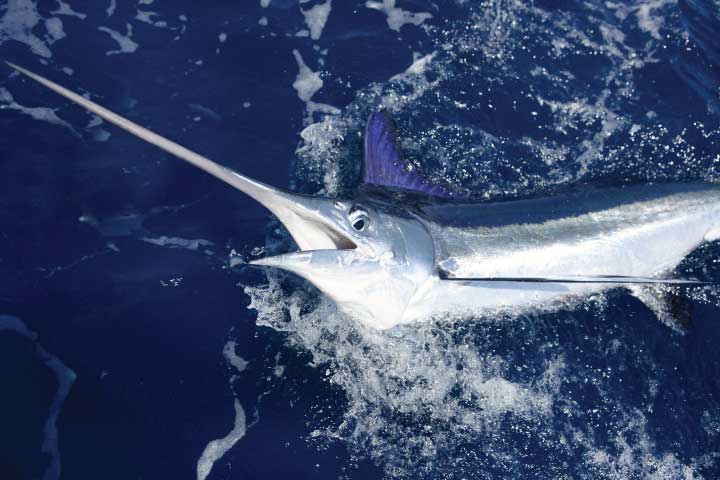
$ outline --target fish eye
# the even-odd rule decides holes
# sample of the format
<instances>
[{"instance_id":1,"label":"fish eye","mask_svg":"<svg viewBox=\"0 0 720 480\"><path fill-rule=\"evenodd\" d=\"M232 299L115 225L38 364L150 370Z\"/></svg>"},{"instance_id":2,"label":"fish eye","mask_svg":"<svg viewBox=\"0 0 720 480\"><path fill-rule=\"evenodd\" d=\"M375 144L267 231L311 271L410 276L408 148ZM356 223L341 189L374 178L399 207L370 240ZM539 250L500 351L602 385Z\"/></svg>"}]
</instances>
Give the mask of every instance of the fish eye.
<instances>
[{"instance_id":1,"label":"fish eye","mask_svg":"<svg viewBox=\"0 0 720 480\"><path fill-rule=\"evenodd\" d=\"M348 214L348 218L353 229L359 232L364 231L368 227L370 223L370 219L368 213L364 210L358 207L354 207L350 209Z\"/></svg>"},{"instance_id":2,"label":"fish eye","mask_svg":"<svg viewBox=\"0 0 720 480\"><path fill-rule=\"evenodd\" d=\"M357 219L353 221L352 225L355 230L360 231L364 230L366 227L366 220L363 218L357 218Z\"/></svg>"}]
</instances>

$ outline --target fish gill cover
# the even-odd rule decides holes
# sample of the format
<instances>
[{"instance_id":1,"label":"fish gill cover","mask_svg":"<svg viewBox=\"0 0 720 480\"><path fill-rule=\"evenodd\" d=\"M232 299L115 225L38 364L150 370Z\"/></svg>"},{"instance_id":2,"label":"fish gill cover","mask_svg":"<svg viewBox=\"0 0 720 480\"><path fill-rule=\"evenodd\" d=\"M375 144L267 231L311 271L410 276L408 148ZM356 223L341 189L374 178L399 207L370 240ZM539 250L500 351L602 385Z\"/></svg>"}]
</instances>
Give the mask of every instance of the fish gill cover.
<instances>
[{"instance_id":1,"label":"fish gill cover","mask_svg":"<svg viewBox=\"0 0 720 480\"><path fill-rule=\"evenodd\" d=\"M88 438L123 443L96 456L119 465L109 477L198 473L198 478L236 478L292 472L318 478L716 478L720 469L720 416L718 291L690 289L696 323L684 336L661 324L641 303L621 291L598 295L565 311L406 325L381 333L355 324L309 286L279 271L260 275L225 265L243 265L248 257L290 251L290 237L273 221L265 239L251 233L264 217L238 201L235 215L214 183L178 169L102 124L10 78L0 86L3 123L25 114L26 138L51 138L65 143L48 154L50 140L39 140L38 152L3 135L0 146L26 153L27 162L3 162L2 225L15 225L0 236L6 254L0 298L4 309L24 311L23 319L79 377L59 418L59 449L68 478L89 478ZM116 107L211 154L240 171L285 183L286 176L261 173L288 162L287 150L300 134L289 183L307 193L343 194L357 185L365 124L370 113L383 108L396 117L403 160L432 183L457 186L479 200L545 193L583 182L626 183L677 180L720 181L718 102L718 5L710 1L530 2L508 0L427 2L391 0L359 2L271 0L203 9L184 2L37 5L29 0L11 0L0 8L0 43L31 66L36 57ZM679 268L688 275L718 278L720 249L711 243L694 252ZM100 399L118 411L97 429L85 424L80 405ZM117 149L109 153L70 142L68 135ZM90 62L77 57L89 37L96 40ZM60 307L51 322L36 298ZM47 247L47 226L57 227L56 248ZM250 316L242 309L241 291L249 297ZM89 75L100 61L108 74ZM168 90L183 100L168 107ZM64 159L74 173L57 172Z\"/></svg>"}]
</instances>

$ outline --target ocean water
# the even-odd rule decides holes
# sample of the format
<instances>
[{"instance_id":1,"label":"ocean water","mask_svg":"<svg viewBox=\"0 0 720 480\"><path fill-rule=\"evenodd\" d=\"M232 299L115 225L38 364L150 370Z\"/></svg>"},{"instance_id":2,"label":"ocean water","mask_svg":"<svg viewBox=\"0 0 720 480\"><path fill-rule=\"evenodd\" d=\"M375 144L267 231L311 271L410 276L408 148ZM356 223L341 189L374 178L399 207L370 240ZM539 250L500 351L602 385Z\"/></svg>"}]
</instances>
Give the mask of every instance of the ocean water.
<instances>
[{"instance_id":1,"label":"ocean water","mask_svg":"<svg viewBox=\"0 0 720 480\"><path fill-rule=\"evenodd\" d=\"M314 288L292 276L248 267L247 260L295 248L282 226L254 202L216 180L122 132L2 66L0 76L0 479L179 478L675 479L720 478L720 289L709 287L684 289L693 309L693 324L686 331L660 321L645 305L620 289L560 311L407 325L380 334L340 315ZM267 0L192 2L188 0L91 1L5 0L0 3L0 57L36 71L152 129L260 181L302 192L341 196L357 186L365 118L378 107L390 110L399 124L403 153L419 172L482 200L541 194L583 183L611 185L688 180L720 181L720 4L717 0L581 1ZM678 269L685 275L720 280L720 246L713 242L693 253Z\"/></svg>"}]
</instances>

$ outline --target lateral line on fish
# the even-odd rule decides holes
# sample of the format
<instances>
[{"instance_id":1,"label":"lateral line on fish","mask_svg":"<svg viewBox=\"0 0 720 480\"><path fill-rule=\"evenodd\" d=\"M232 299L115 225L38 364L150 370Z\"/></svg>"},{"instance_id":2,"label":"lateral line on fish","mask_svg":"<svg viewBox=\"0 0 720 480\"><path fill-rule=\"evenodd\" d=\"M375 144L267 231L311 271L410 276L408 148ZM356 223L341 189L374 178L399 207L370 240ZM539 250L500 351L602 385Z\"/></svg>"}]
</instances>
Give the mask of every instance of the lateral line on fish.
<instances>
[{"instance_id":1,"label":"lateral line on fish","mask_svg":"<svg viewBox=\"0 0 720 480\"><path fill-rule=\"evenodd\" d=\"M441 272L439 277L443 280L473 282L506 282L529 283L579 283L632 284L684 285L691 285L695 286L714 285L720 282L711 282L689 279L669 279L642 277L634 277L614 275L602 276L579 276L557 277L456 277L451 275L446 272Z\"/></svg>"}]
</instances>

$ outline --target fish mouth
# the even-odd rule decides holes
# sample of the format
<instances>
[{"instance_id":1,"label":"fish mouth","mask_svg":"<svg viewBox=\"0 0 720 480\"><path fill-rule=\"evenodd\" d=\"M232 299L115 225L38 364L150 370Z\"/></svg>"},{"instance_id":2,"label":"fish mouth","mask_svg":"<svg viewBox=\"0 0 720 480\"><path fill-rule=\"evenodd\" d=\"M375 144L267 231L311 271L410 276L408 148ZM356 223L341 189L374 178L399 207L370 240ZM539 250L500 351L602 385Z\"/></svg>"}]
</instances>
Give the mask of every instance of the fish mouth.
<instances>
[{"instance_id":1,"label":"fish mouth","mask_svg":"<svg viewBox=\"0 0 720 480\"><path fill-rule=\"evenodd\" d=\"M281 215L275 214L288 231L300 248L299 252L327 250L353 250L357 248L357 244L336 226L333 222L327 221L316 211L299 209L296 202L294 211L289 215L286 209Z\"/></svg>"},{"instance_id":2,"label":"fish mouth","mask_svg":"<svg viewBox=\"0 0 720 480\"><path fill-rule=\"evenodd\" d=\"M313 253L328 252L339 252L355 250L359 247L343 228L344 216L333 200L329 198L297 194L269 186L243 176L243 188L239 188L267 209L282 223L299 247L298 251L252 260L249 264L259 266L268 266L283 268L304 263L310 259Z\"/></svg>"}]
</instances>

